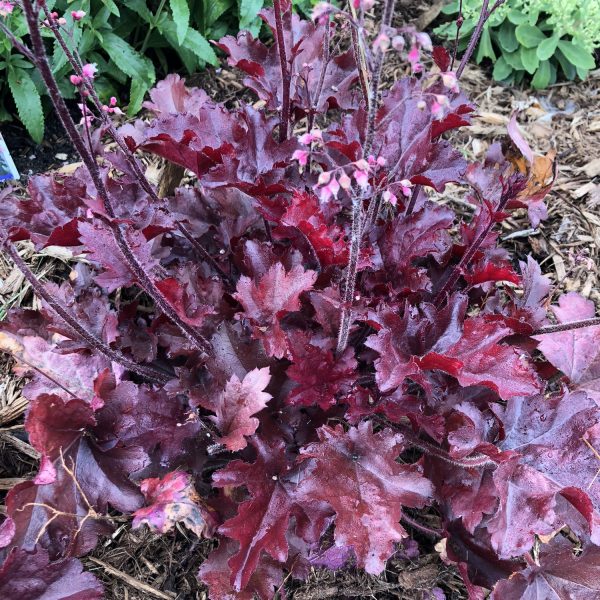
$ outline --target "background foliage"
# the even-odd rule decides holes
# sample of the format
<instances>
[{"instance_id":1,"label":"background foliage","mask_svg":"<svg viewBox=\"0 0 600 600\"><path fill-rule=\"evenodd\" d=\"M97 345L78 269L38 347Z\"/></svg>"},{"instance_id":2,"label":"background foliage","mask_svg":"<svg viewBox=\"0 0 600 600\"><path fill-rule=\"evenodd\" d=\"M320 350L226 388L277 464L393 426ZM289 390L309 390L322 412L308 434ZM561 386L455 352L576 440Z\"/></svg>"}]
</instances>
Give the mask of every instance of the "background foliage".
<instances>
[{"instance_id":1,"label":"background foliage","mask_svg":"<svg viewBox=\"0 0 600 600\"><path fill-rule=\"evenodd\" d=\"M48 6L66 19L65 29L72 32L71 38L66 37L71 47L77 48L84 62L97 63L99 73L96 82L101 98L106 101L112 96L118 96L129 105L128 112L131 116L139 111L144 95L155 82L158 75L175 71L196 72L207 64L218 65L217 55L209 41L242 28L258 34L261 22L257 15L263 4L263 0L163 0L157 1L135 0L77 0L73 2L59 0L48 2ZM12 105L6 100L9 93L21 120L34 140L40 143L44 133L44 121L41 97L44 92L38 76L32 72L32 65L12 49L9 41L0 32L0 121L11 120ZM73 98L75 90L68 80L71 69L61 48L51 40L51 33L46 29L54 74L62 85L64 97ZM13 13L5 17L5 22L20 40L26 35L27 29L21 11L16 7ZM83 10L87 14L80 22L74 22L70 12L75 10Z\"/></svg>"},{"instance_id":2,"label":"background foliage","mask_svg":"<svg viewBox=\"0 0 600 600\"><path fill-rule=\"evenodd\" d=\"M600 46L600 0L509 0L494 12L486 24L474 58L479 63L488 58L494 61L493 78L508 84L517 84L530 79L533 87L544 88L563 77L572 80L577 77L585 79L589 70L595 68L594 50ZM459 34L460 50L464 49L476 24L482 4L481 0L465 0L461 3L464 21ZM453 19L437 28L436 32L448 41L456 39L456 19L459 9L459 0L450 3L443 11Z\"/></svg>"}]
</instances>

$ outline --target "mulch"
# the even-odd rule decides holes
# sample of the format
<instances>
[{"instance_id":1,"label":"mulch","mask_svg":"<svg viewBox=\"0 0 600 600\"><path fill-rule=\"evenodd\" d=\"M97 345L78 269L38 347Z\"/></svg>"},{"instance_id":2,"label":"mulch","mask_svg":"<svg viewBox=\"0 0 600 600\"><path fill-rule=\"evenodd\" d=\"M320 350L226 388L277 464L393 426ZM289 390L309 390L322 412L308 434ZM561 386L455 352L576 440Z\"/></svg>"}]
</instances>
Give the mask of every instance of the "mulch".
<instances>
[{"instance_id":1,"label":"mulch","mask_svg":"<svg viewBox=\"0 0 600 600\"><path fill-rule=\"evenodd\" d=\"M577 291L600 306L598 259L600 243L600 70L592 72L586 82L558 84L544 91L508 88L490 83L489 72L470 66L460 84L480 108L472 126L464 130L458 139L461 151L471 159L482 159L490 144L505 137L509 117L515 108L521 110L519 120L525 137L537 153L545 153L552 148L556 149L559 167L556 182L547 200L549 218L533 230L524 211L515 212L503 225L502 238L506 247L520 260L531 254L555 284L557 292ZM181 527L169 535L156 535L144 529L132 531L127 523L121 523L111 537L103 541L90 556L83 559L84 565L104 582L108 600L138 600L153 598L188 600L207 599L206 589L195 579L198 568L213 546L213 542L196 538ZM441 561L433 540L407 525L411 537L419 542L421 553L413 558L393 558L382 576L372 577L353 569L330 572L315 569L306 582L286 582L286 593L295 600L324 600L330 598L364 598L418 600L434 587L439 586L450 600L466 599L464 587L455 571ZM21 382L11 373L12 361L0 355L0 498L14 481L34 475L37 463L23 428L23 412L27 404L20 393ZM27 284L9 262L0 255L0 319L12 305L35 307L37 302ZM204 87L220 101L235 103L245 91L236 75L224 69L204 73L190 82ZM35 253L24 243L20 250L40 276L61 278L68 258ZM15 158L22 171L59 167L64 161L51 158L41 162L26 157L41 153L24 145ZM50 130L49 142L54 156L64 150L72 161L72 152ZM405 65L393 62L386 67L385 80L389 83L404 73ZM460 188L450 186L437 198L441 202L460 202ZM433 511L428 524L435 528L440 522Z\"/></svg>"}]
</instances>

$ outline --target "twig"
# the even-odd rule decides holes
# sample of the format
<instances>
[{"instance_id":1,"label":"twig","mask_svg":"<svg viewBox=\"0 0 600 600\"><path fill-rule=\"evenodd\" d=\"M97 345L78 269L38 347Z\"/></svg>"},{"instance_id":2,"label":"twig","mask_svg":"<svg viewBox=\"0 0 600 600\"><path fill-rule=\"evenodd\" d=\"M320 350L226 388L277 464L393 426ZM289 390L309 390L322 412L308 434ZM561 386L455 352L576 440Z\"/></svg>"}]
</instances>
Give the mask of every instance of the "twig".
<instances>
[{"instance_id":1,"label":"twig","mask_svg":"<svg viewBox=\"0 0 600 600\"><path fill-rule=\"evenodd\" d=\"M401 520L408 524L410 526L418 530L426 535L430 537L437 538L444 537L441 531L426 526L418 522L410 517L404 513L402 513Z\"/></svg>"},{"instance_id":2,"label":"twig","mask_svg":"<svg viewBox=\"0 0 600 600\"><path fill-rule=\"evenodd\" d=\"M11 434L6 432L0 432L0 439L1 439L15 447L18 451L36 460L40 460L40 453L36 450L29 444L23 441Z\"/></svg>"},{"instance_id":3,"label":"twig","mask_svg":"<svg viewBox=\"0 0 600 600\"><path fill-rule=\"evenodd\" d=\"M108 573L119 579L136 590L139 590L162 600L173 600L177 596L173 593L167 592L163 592L152 587L119 570L103 561L93 557L88 557L88 560L100 566Z\"/></svg>"}]
</instances>

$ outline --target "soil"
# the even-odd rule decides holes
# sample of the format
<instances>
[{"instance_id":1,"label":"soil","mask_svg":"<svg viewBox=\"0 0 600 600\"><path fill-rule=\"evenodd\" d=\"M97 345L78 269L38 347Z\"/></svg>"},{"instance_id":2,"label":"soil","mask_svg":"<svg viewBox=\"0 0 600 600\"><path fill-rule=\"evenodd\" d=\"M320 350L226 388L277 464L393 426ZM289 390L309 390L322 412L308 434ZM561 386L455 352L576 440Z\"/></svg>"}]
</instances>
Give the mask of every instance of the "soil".
<instances>
[{"instance_id":1,"label":"soil","mask_svg":"<svg viewBox=\"0 0 600 600\"><path fill-rule=\"evenodd\" d=\"M600 244L600 70L591 73L587 82L558 84L542 92L502 87L491 83L489 73L470 66L460 84L479 107L472 125L457 138L462 151L471 159L482 159L489 145L505 136L508 119L514 109L521 109L519 119L525 137L537 153L545 153L556 148L559 171L553 190L547 199L549 218L536 229L531 228L524 211L514 213L503 225L502 238L506 247L521 261L531 253L555 284L558 292L577 291L600 305L598 286L598 263ZM169 535L155 535L146 530L132 531L128 523L121 520L112 536L103 541L90 556L83 559L85 566L104 582L108 600L138 600L152 598L187 600L206 600L206 589L195 579L199 566L212 548L212 542L195 538L182 528ZM448 599L457 600L468 597L457 572L441 561L435 547L437 540L406 524L410 537L418 542L421 554L412 558L392 557L385 573L378 577L368 576L355 569L327 572L315 569L306 582L285 582L287 596L295 600L362 598L417 600L433 597L428 594L435 587L441 588ZM24 432L21 413L25 406L19 393L19 381L10 373L11 361L0 358L0 495L8 486L7 478L33 477L37 464ZM37 149L15 125L4 126L2 131L18 166L24 174L62 166L55 154L66 152L70 163L76 160L67 142L52 122L48 124L48 142ZM204 87L218 100L233 104L247 93L235 74L223 69L204 73L188 82ZM13 268L0 255L0 283L10 280L14 290L12 302L30 306L33 298L26 288L20 288ZM402 18L419 16L431 4L404 2L399 7ZM28 257L40 274L51 274L51 258L32 254ZM461 206L460 188L449 186L436 200ZM392 61L386 67L384 79L389 83L404 74L405 65ZM431 528L439 526L438 516L433 512L418 519Z\"/></svg>"}]
</instances>

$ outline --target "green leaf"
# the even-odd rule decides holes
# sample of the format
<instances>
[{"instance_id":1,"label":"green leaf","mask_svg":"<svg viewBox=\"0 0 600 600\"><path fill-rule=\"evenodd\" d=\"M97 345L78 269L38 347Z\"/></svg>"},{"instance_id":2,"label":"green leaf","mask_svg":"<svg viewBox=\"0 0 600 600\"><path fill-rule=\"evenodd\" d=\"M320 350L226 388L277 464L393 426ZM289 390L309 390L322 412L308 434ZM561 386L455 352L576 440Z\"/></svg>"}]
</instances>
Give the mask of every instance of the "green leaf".
<instances>
[{"instance_id":1,"label":"green leaf","mask_svg":"<svg viewBox=\"0 0 600 600\"><path fill-rule=\"evenodd\" d=\"M546 60L541 62L532 80L532 86L536 89L541 89L545 88L549 85L551 78L551 70L549 61Z\"/></svg>"},{"instance_id":2,"label":"green leaf","mask_svg":"<svg viewBox=\"0 0 600 600\"><path fill-rule=\"evenodd\" d=\"M534 73L538 67L540 61L537 56L536 48L530 48L520 47L520 55L521 61L525 70L530 74Z\"/></svg>"},{"instance_id":3,"label":"green leaf","mask_svg":"<svg viewBox=\"0 0 600 600\"><path fill-rule=\"evenodd\" d=\"M58 73L68 62L65 52L57 41L55 41L52 65L52 70L54 74ZM66 45L71 52L78 48L82 35L82 29L76 26L72 28L72 34L69 36L63 36Z\"/></svg>"},{"instance_id":4,"label":"green leaf","mask_svg":"<svg viewBox=\"0 0 600 600\"><path fill-rule=\"evenodd\" d=\"M513 71L512 67L508 64L503 56L496 61L494 66L493 73L493 77L496 81L500 81L504 80L510 76Z\"/></svg>"},{"instance_id":5,"label":"green leaf","mask_svg":"<svg viewBox=\"0 0 600 600\"><path fill-rule=\"evenodd\" d=\"M118 17L121 15L117 6L113 0L102 0L102 2L109 11L114 15Z\"/></svg>"},{"instance_id":6,"label":"green leaf","mask_svg":"<svg viewBox=\"0 0 600 600\"><path fill-rule=\"evenodd\" d=\"M183 45L189 25L190 16L190 12L187 0L170 0L170 4L174 22L176 26L177 38L179 45Z\"/></svg>"},{"instance_id":7,"label":"green leaf","mask_svg":"<svg viewBox=\"0 0 600 600\"><path fill-rule=\"evenodd\" d=\"M175 24L169 19L163 20L157 25L159 31L167 41L169 45L175 49L179 55L185 67L189 74L191 74L198 68L198 58L186 45L180 46L177 41L176 28ZM168 67L163 70L168 71ZM188 29L189 34L190 29Z\"/></svg>"},{"instance_id":8,"label":"green leaf","mask_svg":"<svg viewBox=\"0 0 600 600\"><path fill-rule=\"evenodd\" d=\"M128 8L138 15L148 24L153 24L154 20L153 14L151 12L148 8L146 0L123 0L123 4Z\"/></svg>"},{"instance_id":9,"label":"green leaf","mask_svg":"<svg viewBox=\"0 0 600 600\"><path fill-rule=\"evenodd\" d=\"M20 119L33 139L38 144L42 142L44 131L44 120L40 96L36 87L27 71L19 68L11 68L8 72L8 82Z\"/></svg>"},{"instance_id":10,"label":"green leaf","mask_svg":"<svg viewBox=\"0 0 600 600\"><path fill-rule=\"evenodd\" d=\"M575 68L567 59L561 51L560 48L557 48L554 57L560 65L565 76L569 80L573 80L577 73Z\"/></svg>"},{"instance_id":11,"label":"green leaf","mask_svg":"<svg viewBox=\"0 0 600 600\"><path fill-rule=\"evenodd\" d=\"M102 46L112 61L117 67L131 78L143 80L149 88L154 82L156 77L154 67L151 61L147 58L139 53L124 40L113 33L108 32L103 35Z\"/></svg>"},{"instance_id":12,"label":"green leaf","mask_svg":"<svg viewBox=\"0 0 600 600\"><path fill-rule=\"evenodd\" d=\"M525 23L517 26L515 30L516 38L521 44L527 48L533 48L540 44L546 37L541 30L534 25Z\"/></svg>"},{"instance_id":13,"label":"green leaf","mask_svg":"<svg viewBox=\"0 0 600 600\"><path fill-rule=\"evenodd\" d=\"M203 0L202 5L203 3L204 27L208 29L227 11L233 7L233 0ZM206 34L206 31L202 32Z\"/></svg>"},{"instance_id":14,"label":"green leaf","mask_svg":"<svg viewBox=\"0 0 600 600\"><path fill-rule=\"evenodd\" d=\"M518 26L519 25L527 22L527 15L515 9L510 9L507 15L509 21Z\"/></svg>"},{"instance_id":15,"label":"green leaf","mask_svg":"<svg viewBox=\"0 0 600 600\"><path fill-rule=\"evenodd\" d=\"M478 45L476 56L476 62L479 63L486 57L495 60L496 59L489 30L488 28L485 28L482 33L481 38Z\"/></svg>"},{"instance_id":16,"label":"green leaf","mask_svg":"<svg viewBox=\"0 0 600 600\"><path fill-rule=\"evenodd\" d=\"M560 35L556 34L544 40L537 46L537 56L541 61L547 60L553 56L556 50L559 40L559 36Z\"/></svg>"},{"instance_id":17,"label":"green leaf","mask_svg":"<svg viewBox=\"0 0 600 600\"><path fill-rule=\"evenodd\" d=\"M521 55L519 51L509 53L504 53L503 56L506 61L514 70L518 71L524 69L521 58Z\"/></svg>"},{"instance_id":18,"label":"green leaf","mask_svg":"<svg viewBox=\"0 0 600 600\"><path fill-rule=\"evenodd\" d=\"M584 69L591 69L595 68L595 61L593 55L582 46L575 41L559 40L558 47L562 52L568 61L576 67Z\"/></svg>"},{"instance_id":19,"label":"green leaf","mask_svg":"<svg viewBox=\"0 0 600 600\"><path fill-rule=\"evenodd\" d=\"M519 42L516 37L514 24L513 24L507 19L505 19L498 31L498 42L503 51L510 52L516 51L519 46Z\"/></svg>"},{"instance_id":20,"label":"green leaf","mask_svg":"<svg viewBox=\"0 0 600 600\"><path fill-rule=\"evenodd\" d=\"M184 43L185 48L191 50L198 58L215 66L219 65L218 59L212 47L209 43L199 32L192 28L189 28Z\"/></svg>"},{"instance_id":21,"label":"green leaf","mask_svg":"<svg viewBox=\"0 0 600 600\"><path fill-rule=\"evenodd\" d=\"M239 28L242 30L247 30L251 32L253 36L257 36L262 22L258 15L263 6L263 0L238 0L239 8Z\"/></svg>"},{"instance_id":22,"label":"green leaf","mask_svg":"<svg viewBox=\"0 0 600 600\"><path fill-rule=\"evenodd\" d=\"M578 76L581 80L585 80L587 77L588 73L588 69L585 69L580 67L576 67L577 74Z\"/></svg>"},{"instance_id":23,"label":"green leaf","mask_svg":"<svg viewBox=\"0 0 600 600\"><path fill-rule=\"evenodd\" d=\"M131 81L130 95L127 113L129 116L133 116L138 113L141 107L144 97L150 86L145 79L133 77Z\"/></svg>"}]
</instances>

